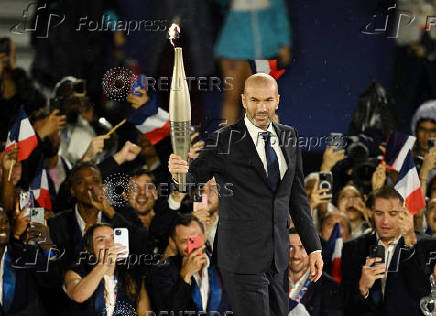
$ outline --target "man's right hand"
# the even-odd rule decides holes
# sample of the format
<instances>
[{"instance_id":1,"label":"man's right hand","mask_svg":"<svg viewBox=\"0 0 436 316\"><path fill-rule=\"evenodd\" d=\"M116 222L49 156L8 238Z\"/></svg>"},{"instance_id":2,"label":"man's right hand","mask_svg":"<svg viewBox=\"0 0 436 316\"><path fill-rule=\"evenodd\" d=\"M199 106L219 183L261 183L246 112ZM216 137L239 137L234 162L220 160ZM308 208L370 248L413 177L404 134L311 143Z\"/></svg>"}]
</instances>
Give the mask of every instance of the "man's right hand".
<instances>
[{"instance_id":1,"label":"man's right hand","mask_svg":"<svg viewBox=\"0 0 436 316\"><path fill-rule=\"evenodd\" d=\"M169 171L174 179L176 179L178 174L185 174L187 173L189 169L188 162L184 160L179 156L175 154L171 154L169 158Z\"/></svg>"},{"instance_id":2,"label":"man's right hand","mask_svg":"<svg viewBox=\"0 0 436 316\"><path fill-rule=\"evenodd\" d=\"M180 272L180 276L183 278L186 283L191 284L191 278L193 275L201 270L203 266L206 262L206 254L202 253L205 248L204 244L203 246L192 251L191 254L186 257L183 258L182 265Z\"/></svg>"},{"instance_id":3,"label":"man's right hand","mask_svg":"<svg viewBox=\"0 0 436 316\"><path fill-rule=\"evenodd\" d=\"M380 258L371 258L367 257L365 265L362 268L362 272L361 277L359 281L359 289L362 296L366 297L369 291L372 287L377 279L382 279L385 277L386 269L386 264L379 264L372 266L375 262L380 262L383 260Z\"/></svg>"}]
</instances>

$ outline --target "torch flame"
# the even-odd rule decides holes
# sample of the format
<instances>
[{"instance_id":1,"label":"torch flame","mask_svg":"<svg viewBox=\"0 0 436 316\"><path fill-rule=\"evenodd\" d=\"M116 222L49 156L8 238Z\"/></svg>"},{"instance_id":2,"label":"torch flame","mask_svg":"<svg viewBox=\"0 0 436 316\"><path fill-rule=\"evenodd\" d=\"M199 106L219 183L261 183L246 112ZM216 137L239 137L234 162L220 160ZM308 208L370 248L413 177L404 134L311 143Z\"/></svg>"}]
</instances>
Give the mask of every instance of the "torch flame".
<instances>
[{"instance_id":1,"label":"torch flame","mask_svg":"<svg viewBox=\"0 0 436 316\"><path fill-rule=\"evenodd\" d=\"M173 23L169 29L169 37L171 44L175 47L173 40L179 38L180 34L180 26L175 23Z\"/></svg>"}]
</instances>

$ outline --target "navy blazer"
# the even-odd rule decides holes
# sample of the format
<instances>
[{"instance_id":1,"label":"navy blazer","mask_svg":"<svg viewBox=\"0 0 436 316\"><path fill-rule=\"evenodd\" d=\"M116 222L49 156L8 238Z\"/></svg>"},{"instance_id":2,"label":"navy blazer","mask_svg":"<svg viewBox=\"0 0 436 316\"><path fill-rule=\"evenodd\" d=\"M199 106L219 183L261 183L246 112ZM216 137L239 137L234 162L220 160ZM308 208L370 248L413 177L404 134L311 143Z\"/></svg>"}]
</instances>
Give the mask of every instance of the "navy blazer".
<instances>
[{"instance_id":1,"label":"navy blazer","mask_svg":"<svg viewBox=\"0 0 436 316\"><path fill-rule=\"evenodd\" d=\"M198 311L194 303L192 296L195 281L193 277L191 279L191 285L187 284L180 276L180 271L182 263L182 258L179 256L172 256L163 261L161 264L153 266L150 274L147 280L147 286L153 308L156 313L160 311L171 314L172 310L177 316L180 311ZM231 311L230 303L225 291L223 290L218 310L214 311L219 313L223 316L226 311ZM215 269L222 290L222 282L218 269L211 264L211 267Z\"/></svg>"},{"instance_id":2,"label":"navy blazer","mask_svg":"<svg viewBox=\"0 0 436 316\"><path fill-rule=\"evenodd\" d=\"M423 249L422 245L428 237L418 234L418 242L413 249L408 249L404 247L404 239L401 237L395 251L388 270L385 292L384 298L379 302L374 299L375 285L370 289L369 296L365 299L360 293L358 284L361 276L361 271L364 264L369 253L370 246L377 244L375 233L369 233L349 241L344 244L342 255L342 284L344 291L346 304L345 315L356 316L363 315L368 316L372 315L405 316L422 316L419 306L420 299L430 293L430 283L428 270L425 263L421 262L422 253Z\"/></svg>"}]
</instances>

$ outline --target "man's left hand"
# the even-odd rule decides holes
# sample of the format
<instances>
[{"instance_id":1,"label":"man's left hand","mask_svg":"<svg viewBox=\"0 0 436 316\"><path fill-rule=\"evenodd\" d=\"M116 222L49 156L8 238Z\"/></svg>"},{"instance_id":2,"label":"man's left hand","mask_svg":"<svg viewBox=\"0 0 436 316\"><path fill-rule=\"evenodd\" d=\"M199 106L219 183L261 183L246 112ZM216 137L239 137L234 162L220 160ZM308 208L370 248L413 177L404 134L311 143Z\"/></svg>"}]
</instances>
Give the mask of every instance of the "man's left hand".
<instances>
[{"instance_id":1,"label":"man's left hand","mask_svg":"<svg viewBox=\"0 0 436 316\"><path fill-rule=\"evenodd\" d=\"M315 282L321 277L323 269L323 263L321 250L316 252L312 252L309 256L310 270L310 281Z\"/></svg>"}]
</instances>

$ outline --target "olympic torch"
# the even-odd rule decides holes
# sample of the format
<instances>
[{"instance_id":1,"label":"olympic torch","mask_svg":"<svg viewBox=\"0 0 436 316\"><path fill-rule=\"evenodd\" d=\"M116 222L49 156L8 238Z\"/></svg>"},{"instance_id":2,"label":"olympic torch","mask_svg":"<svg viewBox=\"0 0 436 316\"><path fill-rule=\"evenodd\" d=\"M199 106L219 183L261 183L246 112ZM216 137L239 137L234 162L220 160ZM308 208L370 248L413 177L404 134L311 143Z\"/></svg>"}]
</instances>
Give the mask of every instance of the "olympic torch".
<instances>
[{"instance_id":1,"label":"olympic torch","mask_svg":"<svg viewBox=\"0 0 436 316\"><path fill-rule=\"evenodd\" d=\"M182 48L175 45L173 40L177 39L180 33L180 29L177 24L173 24L169 30L170 41L174 47L174 62L172 79L170 92L169 105L170 133L173 152L184 160L188 160L188 155L190 148L190 138L191 108L190 97L183 63ZM179 183L178 188L180 192L186 192L186 174L179 174L176 179Z\"/></svg>"}]
</instances>

